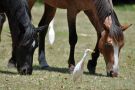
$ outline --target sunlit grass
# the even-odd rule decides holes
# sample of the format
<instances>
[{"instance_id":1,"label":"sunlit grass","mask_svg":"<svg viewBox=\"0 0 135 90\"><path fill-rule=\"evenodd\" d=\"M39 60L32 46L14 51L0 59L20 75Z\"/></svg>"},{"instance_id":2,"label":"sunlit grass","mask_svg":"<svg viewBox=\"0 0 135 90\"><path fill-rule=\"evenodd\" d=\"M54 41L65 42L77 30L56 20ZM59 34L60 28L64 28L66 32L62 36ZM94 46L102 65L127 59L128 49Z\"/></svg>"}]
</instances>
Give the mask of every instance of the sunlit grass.
<instances>
[{"instance_id":1,"label":"sunlit grass","mask_svg":"<svg viewBox=\"0 0 135 90\"><path fill-rule=\"evenodd\" d=\"M124 32L125 36L125 45L122 50L120 56L120 73L119 77L115 78L106 77L105 64L102 55L100 57L98 61L97 70L97 75L89 75L86 67L87 65L87 60L91 58L90 53L89 55L86 59L85 66L85 72L83 76L82 82L74 83L73 83L72 79L72 75L68 73L68 66L67 62L69 54L68 32L68 27L67 23L66 10L64 10L58 9L55 18L55 22L54 26L56 34L56 36L55 43L51 47L48 41L48 35L46 38L46 57L48 62L50 66L51 67L45 70L41 70L38 63L38 49L36 49L36 51L34 55L34 59L33 68L34 68L33 73L31 76L24 76L18 75L16 69L13 69L7 68L7 64L9 59L11 56L11 50L12 50L11 46L12 44L9 32L8 24L6 23L5 23L3 32L2 33L2 40L0 43L0 90L134 90L135 88L135 38L135 30L134 32L135 26L135 6L133 5L131 6L127 5L123 7L116 6L118 7L115 7L116 12L121 23L132 23L133 25L128 30ZM81 12L77 17L77 24L78 42L76 46L75 57L77 63L81 58L85 49L87 48L94 49L94 48L96 41L96 34L95 30L91 24L88 20L88 18ZM33 21L34 25L37 26L39 22L43 12L43 6L38 4L32 9Z\"/></svg>"}]
</instances>

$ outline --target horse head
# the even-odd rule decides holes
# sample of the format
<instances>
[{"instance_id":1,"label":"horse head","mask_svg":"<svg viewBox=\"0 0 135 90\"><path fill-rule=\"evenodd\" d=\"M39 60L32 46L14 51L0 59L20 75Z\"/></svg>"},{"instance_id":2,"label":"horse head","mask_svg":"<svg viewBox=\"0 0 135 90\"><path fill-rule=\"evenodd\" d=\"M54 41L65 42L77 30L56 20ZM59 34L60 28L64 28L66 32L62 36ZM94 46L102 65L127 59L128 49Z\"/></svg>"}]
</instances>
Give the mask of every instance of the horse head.
<instances>
[{"instance_id":1,"label":"horse head","mask_svg":"<svg viewBox=\"0 0 135 90\"><path fill-rule=\"evenodd\" d=\"M34 52L38 45L38 32L40 32L46 28L46 26L41 26L43 27L35 28L32 24L31 27L28 28L28 30L26 30L22 36L22 37L18 46L17 49L16 53L17 67L18 72L22 75L27 75L28 73L28 75L32 74L32 70L33 70L32 66L33 62L33 56Z\"/></svg>"},{"instance_id":2,"label":"horse head","mask_svg":"<svg viewBox=\"0 0 135 90\"><path fill-rule=\"evenodd\" d=\"M118 75L119 64L118 66L119 59L119 55L120 51L124 44L124 36L123 31L127 29L127 28L131 26L131 25L122 26L118 26L115 24L113 24L113 23L110 16L108 17L107 18L104 23L104 31L102 32L100 40L98 45L99 49L99 51L103 54L106 64L106 68L107 74L108 76L117 77Z\"/></svg>"}]
</instances>

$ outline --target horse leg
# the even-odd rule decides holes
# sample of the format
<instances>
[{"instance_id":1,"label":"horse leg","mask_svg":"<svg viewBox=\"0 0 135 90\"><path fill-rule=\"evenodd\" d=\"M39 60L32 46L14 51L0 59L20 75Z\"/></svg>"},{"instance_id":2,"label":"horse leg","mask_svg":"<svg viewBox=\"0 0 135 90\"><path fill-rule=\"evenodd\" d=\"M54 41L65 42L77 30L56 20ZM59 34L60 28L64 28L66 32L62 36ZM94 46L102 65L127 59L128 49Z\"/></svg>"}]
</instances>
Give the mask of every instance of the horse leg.
<instances>
[{"instance_id":1,"label":"horse leg","mask_svg":"<svg viewBox=\"0 0 135 90\"><path fill-rule=\"evenodd\" d=\"M8 63L8 67L16 67L16 59L15 55L16 53L16 49L18 45L19 38L18 35L19 37L18 33L17 29L18 31L18 27L16 27L17 23L16 21L13 21L10 17L8 18L10 30L11 34L12 42L12 56L9 61Z\"/></svg>"},{"instance_id":2,"label":"horse leg","mask_svg":"<svg viewBox=\"0 0 135 90\"><path fill-rule=\"evenodd\" d=\"M31 10L36 1L37 0L28 0L29 9Z\"/></svg>"},{"instance_id":3,"label":"horse leg","mask_svg":"<svg viewBox=\"0 0 135 90\"><path fill-rule=\"evenodd\" d=\"M78 12L77 10L69 9L67 11L68 24L69 30L69 38L70 50L69 61L68 59L69 69L69 70L71 74L74 69L75 63L74 57L75 47L75 46L77 42L77 38L76 27L76 16Z\"/></svg>"},{"instance_id":4,"label":"horse leg","mask_svg":"<svg viewBox=\"0 0 135 90\"><path fill-rule=\"evenodd\" d=\"M0 15L0 42L1 40L1 34L3 25L6 19L5 14L3 13L1 14Z\"/></svg>"},{"instance_id":5,"label":"horse leg","mask_svg":"<svg viewBox=\"0 0 135 90\"><path fill-rule=\"evenodd\" d=\"M39 33L39 63L42 69L43 68L50 66L48 65L45 57L45 38L47 31L47 29L43 31L44 32ZM45 10L41 20L39 24L39 26L48 25L49 27L49 24L53 18L55 14L56 10L56 8L50 6L46 4L45 3L44 9L45 7L44 11Z\"/></svg>"},{"instance_id":6,"label":"horse leg","mask_svg":"<svg viewBox=\"0 0 135 90\"><path fill-rule=\"evenodd\" d=\"M97 62L97 60L100 54L98 47L98 43L101 36L101 33L100 33L102 30L103 29L100 23L96 13L94 10L86 10L88 11L84 11L84 12L88 17L91 22L95 28L97 32L97 40L96 45L94 51L96 51L91 54L92 56L92 60L89 60L88 63L87 67L90 73L93 74L95 73Z\"/></svg>"}]
</instances>

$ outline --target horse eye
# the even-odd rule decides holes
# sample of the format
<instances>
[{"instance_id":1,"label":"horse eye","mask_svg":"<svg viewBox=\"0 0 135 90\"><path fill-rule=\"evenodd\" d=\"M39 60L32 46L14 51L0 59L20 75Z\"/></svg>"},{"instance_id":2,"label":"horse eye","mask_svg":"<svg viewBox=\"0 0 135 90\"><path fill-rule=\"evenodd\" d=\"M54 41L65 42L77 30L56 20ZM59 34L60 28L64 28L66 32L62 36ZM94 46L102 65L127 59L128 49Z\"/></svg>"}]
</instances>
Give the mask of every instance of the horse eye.
<instances>
[{"instance_id":1,"label":"horse eye","mask_svg":"<svg viewBox=\"0 0 135 90\"><path fill-rule=\"evenodd\" d=\"M105 44L105 48L109 48L112 47L112 44L107 42Z\"/></svg>"}]
</instances>

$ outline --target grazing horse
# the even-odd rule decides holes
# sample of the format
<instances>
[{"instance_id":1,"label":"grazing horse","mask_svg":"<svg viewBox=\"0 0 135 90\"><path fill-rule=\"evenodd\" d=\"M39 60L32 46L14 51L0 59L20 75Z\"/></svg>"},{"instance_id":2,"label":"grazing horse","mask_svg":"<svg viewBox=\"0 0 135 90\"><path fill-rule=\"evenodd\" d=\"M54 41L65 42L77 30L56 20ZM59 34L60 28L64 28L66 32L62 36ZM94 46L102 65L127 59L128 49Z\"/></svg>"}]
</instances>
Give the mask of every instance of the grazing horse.
<instances>
[{"instance_id":1,"label":"grazing horse","mask_svg":"<svg viewBox=\"0 0 135 90\"><path fill-rule=\"evenodd\" d=\"M32 74L33 53L34 53L35 49L38 45L38 39L37 41L38 36L37 33L43 29L45 29L45 26L39 28L35 28L32 24L31 21L31 17L30 12L28 6L28 4L26 0L1 0L0 3L0 13L5 13L8 19L9 23L10 30L12 39L12 48L13 48L12 52L12 56L10 60L9 61L9 66L12 65L18 66L17 67L17 71L18 69L19 74L25 75L28 74Z\"/></svg>"},{"instance_id":2,"label":"grazing horse","mask_svg":"<svg viewBox=\"0 0 135 90\"><path fill-rule=\"evenodd\" d=\"M53 44L55 37L55 33L53 27L54 20L53 19L49 25L50 28L49 33L49 41L51 45ZM6 19L5 14L4 13L0 13L0 42L1 40L1 34L3 25ZM39 59L39 63L42 69L43 68L48 67L49 66L46 61L42 60ZM28 1L29 9L31 10L35 2L35 0L26 0ZM14 67L14 63L17 61L14 61L10 60L9 63L11 67L11 62L13 67ZM9 65L8 64L8 66L9 66Z\"/></svg>"},{"instance_id":3,"label":"grazing horse","mask_svg":"<svg viewBox=\"0 0 135 90\"><path fill-rule=\"evenodd\" d=\"M103 54L106 64L107 75L113 77L118 75L118 61L120 50L124 44L124 38L123 31L127 29L130 25L124 26L123 26L120 24L118 19L113 8L113 5L111 0L72 0L72 2L68 0L44 0L44 13L41 20L39 24L39 26L45 25L49 25L50 22L53 18L55 14L56 10L56 8L67 9L67 15L69 31L69 35L70 53L68 62L70 71L73 71L75 63L74 57L75 47L75 46L77 42L76 23L76 17L79 12L82 11L86 14L91 22L95 28L97 33L97 42L94 51L96 51L92 53L92 60L89 60L87 67L90 73L95 73L96 66L97 64L97 60L100 54L100 52ZM46 29L45 31L39 34L39 60L42 65L47 66L45 55L45 47L44 49L45 42L45 38L47 31ZM30 9L31 8L33 4L34 6L35 0L29 0Z\"/></svg>"},{"instance_id":4,"label":"grazing horse","mask_svg":"<svg viewBox=\"0 0 135 90\"><path fill-rule=\"evenodd\" d=\"M49 25L50 22L53 18L56 12L56 8L67 9L67 15L69 31L69 35L70 53L68 63L70 72L71 71L73 71L75 65L74 54L75 50L75 46L77 42L76 23L76 17L79 12L82 11L86 14L91 22L95 28L97 33L97 42L94 51L96 51L92 53L92 60L89 60L87 67L90 73L95 73L97 62L97 60L100 54L100 52L103 54L106 64L107 75L113 77L118 76L118 61L120 50L124 44L124 38L123 31L127 29L130 25L124 26L121 25L118 20L114 10L113 7L113 6L110 0L71 0L73 1L67 0L44 0L44 13L41 20L39 24L39 26L45 25ZM48 30L44 30L44 32L40 33L39 36L39 60L42 62L46 62L45 53L45 47L44 49L45 42L45 38L47 31ZM32 0L31 2L33 3L36 2Z\"/></svg>"}]
</instances>

